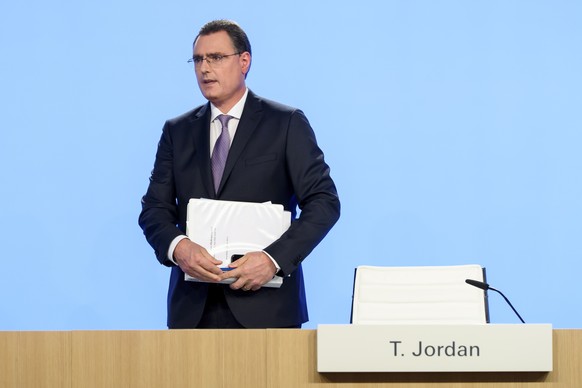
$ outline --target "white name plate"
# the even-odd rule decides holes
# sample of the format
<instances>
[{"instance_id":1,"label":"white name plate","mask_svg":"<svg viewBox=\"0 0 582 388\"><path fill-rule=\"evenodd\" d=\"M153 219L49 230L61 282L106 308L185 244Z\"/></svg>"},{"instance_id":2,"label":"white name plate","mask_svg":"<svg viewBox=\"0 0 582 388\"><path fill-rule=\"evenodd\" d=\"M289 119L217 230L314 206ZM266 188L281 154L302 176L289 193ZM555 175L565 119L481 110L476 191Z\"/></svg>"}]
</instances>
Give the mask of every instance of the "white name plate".
<instances>
[{"instance_id":1,"label":"white name plate","mask_svg":"<svg viewBox=\"0 0 582 388\"><path fill-rule=\"evenodd\" d=\"M317 332L317 372L445 372L536 371L541 372L552 371L552 326L548 324L503 325L492 324L488 325L319 325Z\"/></svg>"}]
</instances>

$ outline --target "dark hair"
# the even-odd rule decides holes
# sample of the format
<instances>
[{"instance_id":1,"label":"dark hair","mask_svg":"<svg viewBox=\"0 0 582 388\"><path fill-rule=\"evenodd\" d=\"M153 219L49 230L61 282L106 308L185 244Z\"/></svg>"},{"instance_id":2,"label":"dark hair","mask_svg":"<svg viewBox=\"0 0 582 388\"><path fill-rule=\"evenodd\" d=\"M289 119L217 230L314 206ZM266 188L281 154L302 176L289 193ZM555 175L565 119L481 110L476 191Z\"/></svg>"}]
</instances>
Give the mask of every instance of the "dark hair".
<instances>
[{"instance_id":1,"label":"dark hair","mask_svg":"<svg viewBox=\"0 0 582 388\"><path fill-rule=\"evenodd\" d=\"M225 31L229 36L237 53L249 52L252 56L251 45L249 39L244 31L236 22L229 20L215 20L205 24L200 30L194 41L194 45L199 36L209 35L216 32Z\"/></svg>"}]
</instances>

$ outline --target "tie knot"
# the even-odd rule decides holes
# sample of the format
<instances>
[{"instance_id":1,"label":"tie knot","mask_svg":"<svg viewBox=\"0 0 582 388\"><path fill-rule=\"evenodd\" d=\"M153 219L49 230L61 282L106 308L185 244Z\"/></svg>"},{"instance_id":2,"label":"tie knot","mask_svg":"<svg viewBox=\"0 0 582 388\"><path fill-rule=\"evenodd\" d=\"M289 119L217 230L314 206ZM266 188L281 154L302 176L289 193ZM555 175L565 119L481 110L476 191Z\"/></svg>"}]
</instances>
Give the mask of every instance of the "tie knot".
<instances>
[{"instance_id":1,"label":"tie knot","mask_svg":"<svg viewBox=\"0 0 582 388\"><path fill-rule=\"evenodd\" d=\"M222 114L222 115L217 116L217 118L220 122L222 126L223 129L229 127L227 127L229 120L233 118L233 116L227 115Z\"/></svg>"}]
</instances>

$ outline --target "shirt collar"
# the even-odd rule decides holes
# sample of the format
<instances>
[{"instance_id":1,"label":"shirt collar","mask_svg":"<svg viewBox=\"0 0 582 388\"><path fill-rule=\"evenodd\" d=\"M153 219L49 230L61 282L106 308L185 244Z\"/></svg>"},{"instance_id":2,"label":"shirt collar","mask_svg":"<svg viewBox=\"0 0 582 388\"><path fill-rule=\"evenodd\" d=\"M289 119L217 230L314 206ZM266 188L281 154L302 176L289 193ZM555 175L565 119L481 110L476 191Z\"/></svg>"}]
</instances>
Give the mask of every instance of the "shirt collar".
<instances>
[{"instance_id":1,"label":"shirt collar","mask_svg":"<svg viewBox=\"0 0 582 388\"><path fill-rule=\"evenodd\" d=\"M229 115L238 120L240 120L248 94L248 87L241 99L225 114ZM210 103L211 109L211 122L215 120L217 116L223 114L217 107Z\"/></svg>"}]
</instances>

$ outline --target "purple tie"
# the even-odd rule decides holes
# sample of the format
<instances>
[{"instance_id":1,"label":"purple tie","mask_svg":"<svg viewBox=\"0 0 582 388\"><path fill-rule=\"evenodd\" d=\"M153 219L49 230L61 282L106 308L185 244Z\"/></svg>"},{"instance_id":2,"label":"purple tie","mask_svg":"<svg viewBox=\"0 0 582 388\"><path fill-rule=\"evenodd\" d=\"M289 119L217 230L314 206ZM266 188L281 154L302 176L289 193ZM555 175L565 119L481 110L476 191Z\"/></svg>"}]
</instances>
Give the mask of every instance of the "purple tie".
<instances>
[{"instance_id":1,"label":"purple tie","mask_svg":"<svg viewBox=\"0 0 582 388\"><path fill-rule=\"evenodd\" d=\"M217 193L223 173L230 146L230 136L228 130L228 123L232 116L226 115L220 115L216 117L222 125L222 131L215 144L211 158L211 167L213 175L215 192Z\"/></svg>"}]
</instances>

